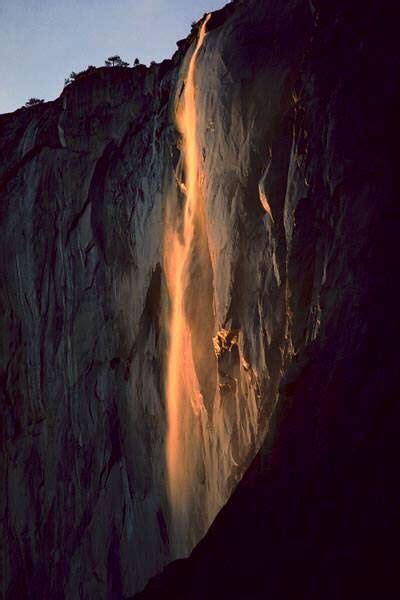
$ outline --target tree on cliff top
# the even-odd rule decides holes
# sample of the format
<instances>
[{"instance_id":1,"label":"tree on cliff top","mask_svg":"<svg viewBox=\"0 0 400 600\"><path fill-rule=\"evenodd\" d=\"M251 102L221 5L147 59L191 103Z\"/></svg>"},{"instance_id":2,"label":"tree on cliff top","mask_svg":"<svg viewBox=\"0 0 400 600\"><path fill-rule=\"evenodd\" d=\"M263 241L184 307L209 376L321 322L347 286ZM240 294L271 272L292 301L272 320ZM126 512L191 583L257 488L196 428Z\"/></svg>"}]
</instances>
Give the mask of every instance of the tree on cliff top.
<instances>
[{"instance_id":1,"label":"tree on cliff top","mask_svg":"<svg viewBox=\"0 0 400 600\"><path fill-rule=\"evenodd\" d=\"M64 87L68 85L82 76L90 73L96 70L97 66L96 68L94 65L89 65L87 68L79 72L76 72L72 71L68 77L64 79Z\"/></svg>"},{"instance_id":2,"label":"tree on cliff top","mask_svg":"<svg viewBox=\"0 0 400 600\"><path fill-rule=\"evenodd\" d=\"M123 61L119 55L115 55L108 57L105 61L105 65L109 67L116 67L114 66L123 67L128 67L129 63L125 61Z\"/></svg>"},{"instance_id":3,"label":"tree on cliff top","mask_svg":"<svg viewBox=\"0 0 400 600\"><path fill-rule=\"evenodd\" d=\"M45 102L44 99L35 98L31 98L25 103L25 107L28 107L44 103Z\"/></svg>"}]
</instances>

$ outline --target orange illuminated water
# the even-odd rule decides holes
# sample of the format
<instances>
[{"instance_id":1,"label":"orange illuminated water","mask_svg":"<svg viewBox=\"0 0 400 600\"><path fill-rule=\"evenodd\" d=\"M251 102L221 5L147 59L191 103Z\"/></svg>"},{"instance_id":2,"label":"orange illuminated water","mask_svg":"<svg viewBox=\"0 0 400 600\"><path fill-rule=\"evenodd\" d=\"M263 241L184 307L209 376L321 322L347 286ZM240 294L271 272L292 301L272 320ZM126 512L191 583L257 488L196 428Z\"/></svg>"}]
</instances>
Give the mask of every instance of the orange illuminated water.
<instances>
[{"instance_id":1,"label":"orange illuminated water","mask_svg":"<svg viewBox=\"0 0 400 600\"><path fill-rule=\"evenodd\" d=\"M166 453L167 482L172 521L176 530L189 527L192 518L195 470L199 462L195 447L201 440L201 429L205 411L203 398L195 366L193 336L187 314L185 302L190 291L190 268L195 245L195 236L206 235L205 229L201 180L201 171L197 132L195 73L196 61L205 37L208 15L201 26L195 48L188 65L184 88L176 114L177 125L182 138L181 148L185 183L180 185L185 197L184 208L180 211L167 207L164 241L164 268L169 300L169 306L167 328L168 338L166 360L165 389L167 418Z\"/></svg>"}]
</instances>

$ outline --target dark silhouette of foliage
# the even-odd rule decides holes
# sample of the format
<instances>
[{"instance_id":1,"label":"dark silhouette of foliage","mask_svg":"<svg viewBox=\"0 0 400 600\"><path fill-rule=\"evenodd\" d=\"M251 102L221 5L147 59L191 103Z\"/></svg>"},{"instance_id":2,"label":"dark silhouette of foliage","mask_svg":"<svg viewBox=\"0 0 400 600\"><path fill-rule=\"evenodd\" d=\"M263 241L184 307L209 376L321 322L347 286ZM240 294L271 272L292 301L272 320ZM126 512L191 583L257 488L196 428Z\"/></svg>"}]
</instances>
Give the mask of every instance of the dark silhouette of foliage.
<instances>
[{"instance_id":1,"label":"dark silhouette of foliage","mask_svg":"<svg viewBox=\"0 0 400 600\"><path fill-rule=\"evenodd\" d=\"M133 62L134 66L138 66L140 63L139 59L137 58L135 58L134 63Z\"/></svg>"},{"instance_id":2,"label":"dark silhouette of foliage","mask_svg":"<svg viewBox=\"0 0 400 600\"><path fill-rule=\"evenodd\" d=\"M105 61L105 65L109 67L128 67L129 63L125 61L123 61L119 55L115 55L108 57Z\"/></svg>"},{"instance_id":3,"label":"dark silhouette of foliage","mask_svg":"<svg viewBox=\"0 0 400 600\"><path fill-rule=\"evenodd\" d=\"M31 98L25 103L25 107L29 107L40 104L42 104L46 101L43 99L35 98Z\"/></svg>"},{"instance_id":4,"label":"dark silhouette of foliage","mask_svg":"<svg viewBox=\"0 0 400 600\"><path fill-rule=\"evenodd\" d=\"M73 71L72 71L69 76L70 77L65 78L64 82L64 86L68 85L74 81L75 81L79 74Z\"/></svg>"},{"instance_id":5,"label":"dark silhouette of foliage","mask_svg":"<svg viewBox=\"0 0 400 600\"><path fill-rule=\"evenodd\" d=\"M98 68L93 65L89 65L87 68L79 72L76 72L72 71L68 77L64 79L64 87L68 85L82 76L83 76L92 72Z\"/></svg>"}]
</instances>

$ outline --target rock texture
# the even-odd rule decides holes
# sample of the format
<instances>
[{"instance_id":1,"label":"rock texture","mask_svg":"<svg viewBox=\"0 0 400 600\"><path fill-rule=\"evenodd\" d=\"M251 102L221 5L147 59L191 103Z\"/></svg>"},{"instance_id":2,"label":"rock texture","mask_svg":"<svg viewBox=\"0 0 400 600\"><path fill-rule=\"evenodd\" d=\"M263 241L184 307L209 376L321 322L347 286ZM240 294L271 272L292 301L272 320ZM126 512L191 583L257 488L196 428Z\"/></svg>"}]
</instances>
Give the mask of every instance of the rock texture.
<instances>
[{"instance_id":1,"label":"rock texture","mask_svg":"<svg viewBox=\"0 0 400 600\"><path fill-rule=\"evenodd\" d=\"M159 372L152 376L157 360L157 305L161 280L157 260L162 172L169 153L166 142L155 160L160 143L159 130L169 97L158 84L164 64L151 70L102 69L66 88L58 101L1 117L1 221L2 239L1 264L2 490L2 592L9 598L69 598L118 597L138 590L168 556L163 508L162 482L163 476L162 445L163 411L158 390ZM147 390L142 402L134 402L141 393L140 386ZM154 477L160 483L156 490L152 483Z\"/></svg>"},{"instance_id":2,"label":"rock texture","mask_svg":"<svg viewBox=\"0 0 400 600\"><path fill-rule=\"evenodd\" d=\"M181 199L176 175L181 161L179 136L175 122L175 109L197 33L196 27L189 38L179 43L174 59L151 67L99 69L78 78L56 101L1 117L0 215L3 238L0 257L1 289L1 474L4 493L1 499L1 593L7 597L62 598L120 597L140 590L152 575L178 554L171 542L172 525L165 480L165 436L166 420L163 389L166 330L164 315L167 309L162 247L166 205ZM220 364L224 401L218 408L218 438L208 425L205 444L201 446L194 487L196 522L188 533L189 551L225 501L259 446L268 421L259 389L267 377L247 360L241 377L241 356L244 362L245 323L233 325L226 320L210 329L208 346ZM233 6L217 14L215 25L220 27L233 11ZM214 452L213 471L208 473L204 463L211 444ZM227 465L218 478L217 464Z\"/></svg>"},{"instance_id":3,"label":"rock texture","mask_svg":"<svg viewBox=\"0 0 400 600\"><path fill-rule=\"evenodd\" d=\"M218 486L220 501L228 496L265 438L265 443L247 475L189 560L174 563L144 591L143 597L206 598L277 598L336 598L374 586L373 572L384 590L396 561L397 510L395 487L398 410L395 370L399 324L397 315L395 158L399 127L396 105L399 89L397 40L394 13L389 1L364 4L297 0L236 1L211 16L196 68L197 104L214 313L213 338L221 403L218 454L233 459ZM171 522L165 480L165 412L163 382L166 341L165 311L168 304L163 267L163 228L167 203L182 201L179 190L180 142L173 115L184 85L185 67L194 47L196 29L171 59L153 67L98 69L67 87L57 101L0 116L1 330L0 370L1 384L1 594L7 598L117 598L133 595L176 554L170 543ZM205 472L204 479L214 485L215 473Z\"/></svg>"}]
</instances>

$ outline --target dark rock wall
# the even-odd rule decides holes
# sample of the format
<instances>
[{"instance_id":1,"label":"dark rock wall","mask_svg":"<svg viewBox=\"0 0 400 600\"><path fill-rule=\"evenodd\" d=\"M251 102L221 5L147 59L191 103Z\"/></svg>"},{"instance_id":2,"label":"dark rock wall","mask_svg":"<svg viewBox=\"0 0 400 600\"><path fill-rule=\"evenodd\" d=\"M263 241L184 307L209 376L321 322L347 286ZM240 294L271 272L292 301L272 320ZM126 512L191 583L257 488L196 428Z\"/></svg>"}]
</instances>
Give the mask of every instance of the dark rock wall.
<instances>
[{"instance_id":1,"label":"dark rock wall","mask_svg":"<svg viewBox=\"0 0 400 600\"><path fill-rule=\"evenodd\" d=\"M160 398L160 346L158 330L160 287L159 255L162 181L169 159L168 126L168 75L160 86L161 75L171 66L167 63L147 71L143 66L134 70L104 69L66 88L59 101L1 117L1 324L2 464L2 591L8 597L117 597L140 588L169 556L165 530L163 479L163 407ZM146 388L145 402L135 402Z\"/></svg>"}]
</instances>

